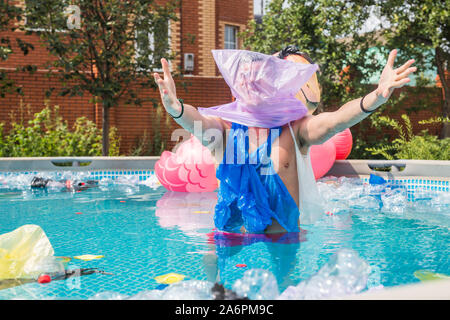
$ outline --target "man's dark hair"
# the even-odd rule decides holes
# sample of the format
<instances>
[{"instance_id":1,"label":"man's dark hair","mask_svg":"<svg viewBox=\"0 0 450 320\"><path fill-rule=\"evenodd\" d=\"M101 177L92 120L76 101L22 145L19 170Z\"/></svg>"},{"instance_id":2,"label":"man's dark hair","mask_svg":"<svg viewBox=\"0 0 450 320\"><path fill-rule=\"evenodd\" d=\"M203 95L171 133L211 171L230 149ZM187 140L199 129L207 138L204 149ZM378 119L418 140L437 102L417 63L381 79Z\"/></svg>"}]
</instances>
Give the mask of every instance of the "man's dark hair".
<instances>
[{"instance_id":1,"label":"man's dark hair","mask_svg":"<svg viewBox=\"0 0 450 320\"><path fill-rule=\"evenodd\" d=\"M278 56L280 59L284 59L288 56L292 54L296 54L300 52L299 48L297 46L293 45L288 45L279 52Z\"/></svg>"},{"instance_id":2,"label":"man's dark hair","mask_svg":"<svg viewBox=\"0 0 450 320\"><path fill-rule=\"evenodd\" d=\"M292 55L299 55L306 59L309 63L314 64L313 60L311 59L307 53L303 52L301 52L299 48L297 46L293 45L288 45L279 52L278 57L281 59L285 59L287 56Z\"/></svg>"}]
</instances>

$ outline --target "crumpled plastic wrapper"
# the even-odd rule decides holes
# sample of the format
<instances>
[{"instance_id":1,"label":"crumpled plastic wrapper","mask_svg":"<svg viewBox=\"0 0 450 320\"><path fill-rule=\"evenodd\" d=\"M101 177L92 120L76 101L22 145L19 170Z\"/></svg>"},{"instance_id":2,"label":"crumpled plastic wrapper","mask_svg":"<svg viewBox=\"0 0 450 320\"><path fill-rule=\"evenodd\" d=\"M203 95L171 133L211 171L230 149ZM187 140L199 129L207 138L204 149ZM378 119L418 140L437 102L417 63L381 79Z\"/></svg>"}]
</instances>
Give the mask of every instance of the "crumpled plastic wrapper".
<instances>
[{"instance_id":1,"label":"crumpled plastic wrapper","mask_svg":"<svg viewBox=\"0 0 450 320\"><path fill-rule=\"evenodd\" d=\"M47 272L55 272L65 268L54 256L54 250L50 242L42 228L36 225L24 225L11 232L0 235L0 280L7 279L36 279L41 274Z\"/></svg>"}]
</instances>

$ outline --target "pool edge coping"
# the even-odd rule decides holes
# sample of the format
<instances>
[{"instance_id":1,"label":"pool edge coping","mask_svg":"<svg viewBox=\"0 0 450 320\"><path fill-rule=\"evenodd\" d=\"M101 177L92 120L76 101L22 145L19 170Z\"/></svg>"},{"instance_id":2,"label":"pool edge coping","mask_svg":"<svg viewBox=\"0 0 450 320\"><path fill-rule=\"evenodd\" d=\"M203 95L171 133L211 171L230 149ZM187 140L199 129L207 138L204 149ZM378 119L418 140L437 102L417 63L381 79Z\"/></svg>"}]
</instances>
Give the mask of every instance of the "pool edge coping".
<instances>
[{"instance_id":1,"label":"pool edge coping","mask_svg":"<svg viewBox=\"0 0 450 320\"><path fill-rule=\"evenodd\" d=\"M157 156L146 156L144 157L38 157L0 158L0 172L35 171L84 171L107 170L154 170L155 164L161 158ZM336 160L334 164L326 174L328 176L357 176L375 174L379 176L388 178L401 177L436 177L450 179L450 161L436 160L381 160L353 159L351 160ZM64 166L54 165L64 163L68 164L71 163L71 166ZM387 170L389 171L380 171L376 169Z\"/></svg>"}]
</instances>

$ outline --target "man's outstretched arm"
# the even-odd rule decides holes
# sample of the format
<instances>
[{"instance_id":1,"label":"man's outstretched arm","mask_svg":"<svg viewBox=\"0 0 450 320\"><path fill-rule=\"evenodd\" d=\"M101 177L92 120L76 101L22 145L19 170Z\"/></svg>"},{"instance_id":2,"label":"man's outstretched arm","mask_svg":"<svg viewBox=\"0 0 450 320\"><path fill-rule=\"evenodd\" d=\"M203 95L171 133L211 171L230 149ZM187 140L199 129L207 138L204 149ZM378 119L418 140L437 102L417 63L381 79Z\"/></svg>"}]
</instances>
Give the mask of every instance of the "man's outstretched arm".
<instances>
[{"instance_id":1,"label":"man's outstretched arm","mask_svg":"<svg viewBox=\"0 0 450 320\"><path fill-rule=\"evenodd\" d=\"M377 89L373 91L361 98L355 99L345 104L335 112L325 112L315 116L310 116L301 120L298 129L299 140L304 145L311 145L323 143L337 133L358 123L367 117L380 106L388 100L394 90L403 86L411 80L407 76L416 71L416 67L410 67L415 61L411 59L399 68L394 69L394 62L397 54L397 50L392 50L389 55L388 61L381 74ZM362 107L369 112L364 112L361 107L362 100Z\"/></svg>"},{"instance_id":2,"label":"man's outstretched arm","mask_svg":"<svg viewBox=\"0 0 450 320\"><path fill-rule=\"evenodd\" d=\"M158 73L154 73L154 78L159 88L161 97L165 110L174 117L174 120L190 133L194 134L194 123L197 121L201 122L202 128L202 133L209 129L216 129L223 133L224 128L221 118L207 117L200 114L196 108L188 104L183 103L184 107L183 108L177 97L175 83L170 72L167 60L163 58L161 61L163 69L164 79ZM202 141L202 143L206 145L209 141Z\"/></svg>"}]
</instances>

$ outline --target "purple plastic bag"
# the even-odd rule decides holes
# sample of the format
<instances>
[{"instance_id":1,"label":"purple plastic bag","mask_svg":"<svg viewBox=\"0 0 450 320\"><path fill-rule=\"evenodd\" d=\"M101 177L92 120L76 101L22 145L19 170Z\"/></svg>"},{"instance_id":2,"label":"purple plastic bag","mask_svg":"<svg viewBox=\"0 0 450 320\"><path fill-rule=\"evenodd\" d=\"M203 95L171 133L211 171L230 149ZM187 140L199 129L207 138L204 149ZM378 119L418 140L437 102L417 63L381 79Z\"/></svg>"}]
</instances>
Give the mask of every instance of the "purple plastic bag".
<instances>
[{"instance_id":1,"label":"purple plastic bag","mask_svg":"<svg viewBox=\"0 0 450 320\"><path fill-rule=\"evenodd\" d=\"M260 53L243 50L211 50L218 67L236 100L232 103L206 108L197 108L202 115L217 117L251 127L273 128L304 117L307 113L307 107L300 101L294 97L300 89L309 79L318 68L317 64L301 64Z\"/></svg>"}]
</instances>

